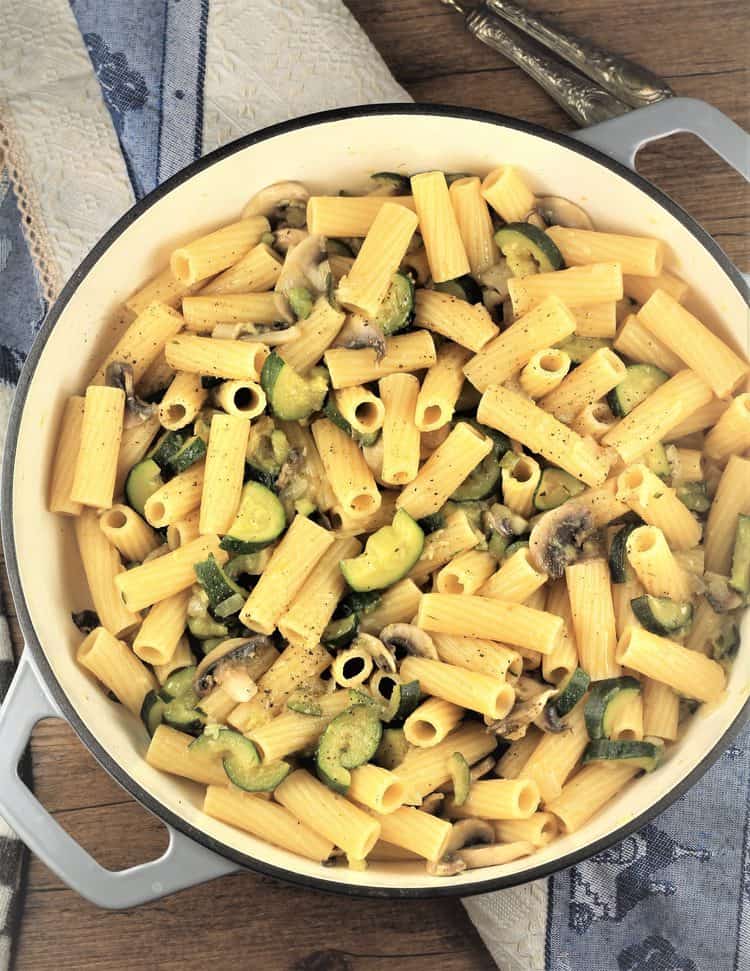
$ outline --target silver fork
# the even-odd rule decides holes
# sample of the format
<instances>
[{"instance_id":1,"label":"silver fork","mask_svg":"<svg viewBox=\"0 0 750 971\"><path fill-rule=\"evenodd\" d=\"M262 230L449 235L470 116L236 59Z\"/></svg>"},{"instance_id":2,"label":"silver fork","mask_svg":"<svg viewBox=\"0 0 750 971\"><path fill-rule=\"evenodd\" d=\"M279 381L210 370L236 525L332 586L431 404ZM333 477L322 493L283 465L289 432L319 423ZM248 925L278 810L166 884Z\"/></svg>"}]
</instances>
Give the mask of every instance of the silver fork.
<instances>
[{"instance_id":1,"label":"silver fork","mask_svg":"<svg viewBox=\"0 0 750 971\"><path fill-rule=\"evenodd\" d=\"M440 0L464 15L466 28L480 40L505 56L528 74L581 126L592 125L623 114L634 108L641 107L673 96L673 92L665 80L630 60L607 51L554 25L550 20L529 11L512 0L486 0L477 6L457 0Z\"/></svg>"}]
</instances>

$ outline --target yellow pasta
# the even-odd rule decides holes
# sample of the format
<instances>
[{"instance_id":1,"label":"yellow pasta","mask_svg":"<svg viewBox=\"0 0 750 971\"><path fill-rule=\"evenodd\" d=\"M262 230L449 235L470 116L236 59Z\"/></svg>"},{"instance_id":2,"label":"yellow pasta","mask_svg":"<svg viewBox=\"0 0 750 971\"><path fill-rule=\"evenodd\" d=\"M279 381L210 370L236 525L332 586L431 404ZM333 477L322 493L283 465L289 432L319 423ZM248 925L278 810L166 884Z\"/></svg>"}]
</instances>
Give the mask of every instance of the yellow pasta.
<instances>
[{"instance_id":1,"label":"yellow pasta","mask_svg":"<svg viewBox=\"0 0 750 971\"><path fill-rule=\"evenodd\" d=\"M531 560L528 547L521 547L506 560L494 574L485 582L480 591L481 596L503 600L507 602L524 603L537 590L545 584L548 578L547 574L536 569Z\"/></svg>"},{"instance_id":2,"label":"yellow pasta","mask_svg":"<svg viewBox=\"0 0 750 971\"><path fill-rule=\"evenodd\" d=\"M633 362L653 364L672 375L685 368L683 360L652 334L644 325L637 316L633 314L627 317L620 328L613 345L615 350Z\"/></svg>"},{"instance_id":3,"label":"yellow pasta","mask_svg":"<svg viewBox=\"0 0 750 971\"><path fill-rule=\"evenodd\" d=\"M358 555L362 547L357 539L350 537L335 540L320 558L305 582L278 623L279 632L292 644L313 646L319 643L321 634L330 620L338 602L347 588L339 566L340 561Z\"/></svg>"},{"instance_id":4,"label":"yellow pasta","mask_svg":"<svg viewBox=\"0 0 750 971\"><path fill-rule=\"evenodd\" d=\"M351 349L343 348L330 348L324 355L325 363L329 371L332 387L338 389L371 382L400 371L415 371L431 367L436 361L435 346L431 335L423 330L386 339L385 354L379 358L374 348Z\"/></svg>"},{"instance_id":5,"label":"yellow pasta","mask_svg":"<svg viewBox=\"0 0 750 971\"><path fill-rule=\"evenodd\" d=\"M496 561L494 557L487 552L476 550L468 550L455 557L436 574L435 588L439 593L466 594L475 594L495 571Z\"/></svg>"},{"instance_id":6,"label":"yellow pasta","mask_svg":"<svg viewBox=\"0 0 750 971\"><path fill-rule=\"evenodd\" d=\"M209 722L227 723L231 713L239 707L234 699L224 687L217 686L209 694L201 698L199 706L201 711L205 714ZM257 646L254 654L244 663L244 674L252 681L257 683L279 658L279 651L269 642L261 642Z\"/></svg>"},{"instance_id":7,"label":"yellow pasta","mask_svg":"<svg viewBox=\"0 0 750 971\"><path fill-rule=\"evenodd\" d=\"M410 622L417 612L421 596L421 592L414 582L408 578L398 582L383 592L379 602L375 609L363 615L360 622L360 630L364 633L377 634L386 626L393 623Z\"/></svg>"},{"instance_id":8,"label":"yellow pasta","mask_svg":"<svg viewBox=\"0 0 750 971\"><path fill-rule=\"evenodd\" d=\"M594 444L584 439L532 402L502 386L492 386L482 397L477 413L477 421L501 431L520 442L533 452L537 452L575 477L580 479L590 486L601 485L607 477L609 462Z\"/></svg>"},{"instance_id":9,"label":"yellow pasta","mask_svg":"<svg viewBox=\"0 0 750 971\"><path fill-rule=\"evenodd\" d=\"M580 307L618 301L623 297L622 272L619 263L598 263L585 266L576 266L560 271L537 274L521 278L513 278L507 281L514 314L518 316L526 314L549 296L554 295L564 301L567 306Z\"/></svg>"},{"instance_id":10,"label":"yellow pasta","mask_svg":"<svg viewBox=\"0 0 750 971\"><path fill-rule=\"evenodd\" d=\"M186 284L176 279L170 268L166 267L163 271L150 279L148 283L129 297L125 303L125 307L137 315L142 314L151 304L160 303L173 308L177 307L184 296L189 295L201 286L201 281L191 284Z\"/></svg>"},{"instance_id":11,"label":"yellow pasta","mask_svg":"<svg viewBox=\"0 0 750 971\"><path fill-rule=\"evenodd\" d=\"M713 701L720 697L724 689L726 678L723 667L717 662L668 639L651 633L641 628L630 627L624 632L617 645L616 661L648 677L668 685L680 694L702 701Z\"/></svg>"},{"instance_id":12,"label":"yellow pasta","mask_svg":"<svg viewBox=\"0 0 750 971\"><path fill-rule=\"evenodd\" d=\"M589 741L584 715L585 700L582 700L563 720L567 729L559 733L543 733L539 741L523 764L519 773L520 777L530 779L537 784L543 804L549 808L549 803L558 797L566 781L580 761L582 754Z\"/></svg>"},{"instance_id":13,"label":"yellow pasta","mask_svg":"<svg viewBox=\"0 0 750 971\"><path fill-rule=\"evenodd\" d=\"M499 680L506 679L510 682L522 672L522 659L517 651L491 640L435 632L431 635L441 661L467 670L485 674Z\"/></svg>"},{"instance_id":14,"label":"yellow pasta","mask_svg":"<svg viewBox=\"0 0 750 971\"><path fill-rule=\"evenodd\" d=\"M628 511L629 507L617 498L617 477L611 477L600 487L586 490L575 498L576 505L583 506L590 512L595 526L599 527L605 525L613 520L625 515Z\"/></svg>"},{"instance_id":15,"label":"yellow pasta","mask_svg":"<svg viewBox=\"0 0 750 971\"><path fill-rule=\"evenodd\" d=\"M119 701L134 714L139 715L146 693L157 688L156 679L146 666L136 657L127 645L101 626L91 632L78 647L76 654L77 661L94 675L107 688L114 693Z\"/></svg>"},{"instance_id":16,"label":"yellow pasta","mask_svg":"<svg viewBox=\"0 0 750 971\"><path fill-rule=\"evenodd\" d=\"M637 318L654 336L682 358L712 389L718 398L726 398L750 372L750 364L743 360L726 344L664 290L657 290L640 310Z\"/></svg>"},{"instance_id":17,"label":"yellow pasta","mask_svg":"<svg viewBox=\"0 0 750 971\"><path fill-rule=\"evenodd\" d=\"M429 694L471 711L476 711L493 719L502 719L511 711L515 698L515 693L511 685L481 673L459 668L443 662L419 657L408 657L401 663L400 674L405 681L414 680L419 681L421 690Z\"/></svg>"},{"instance_id":18,"label":"yellow pasta","mask_svg":"<svg viewBox=\"0 0 750 971\"><path fill-rule=\"evenodd\" d=\"M145 755L146 762L156 769L200 783L213 786L227 787L228 779L220 760L189 748L193 740L191 736L162 724L157 727Z\"/></svg>"},{"instance_id":19,"label":"yellow pasta","mask_svg":"<svg viewBox=\"0 0 750 971\"><path fill-rule=\"evenodd\" d=\"M562 421L569 425L580 411L603 397L625 378L627 370L622 360L608 348L600 348L581 364L554 390L541 399L538 405Z\"/></svg>"},{"instance_id":20,"label":"yellow pasta","mask_svg":"<svg viewBox=\"0 0 750 971\"><path fill-rule=\"evenodd\" d=\"M693 583L691 577L677 562L669 547L663 531L655 526L643 526L634 530L628 537L626 545L628 561L648 594L658 597L667 597L679 602L689 601L693 592Z\"/></svg>"},{"instance_id":21,"label":"yellow pasta","mask_svg":"<svg viewBox=\"0 0 750 971\"><path fill-rule=\"evenodd\" d=\"M495 766L495 774L501 778L514 779L520 776L527 761L538 744L542 734L534 725L530 725L524 736L510 743L509 747L503 754Z\"/></svg>"},{"instance_id":22,"label":"yellow pasta","mask_svg":"<svg viewBox=\"0 0 750 971\"><path fill-rule=\"evenodd\" d=\"M403 804L405 793L404 783L393 773L385 769L372 764L365 764L351 771L351 780L347 793L347 797L357 803L379 814L388 815L400 809Z\"/></svg>"},{"instance_id":23,"label":"yellow pasta","mask_svg":"<svg viewBox=\"0 0 750 971\"><path fill-rule=\"evenodd\" d=\"M175 376L160 403L158 412L159 420L162 426L171 430L181 429L193 421L202 407L208 395L208 391L203 386L199 374L180 370Z\"/></svg>"},{"instance_id":24,"label":"yellow pasta","mask_svg":"<svg viewBox=\"0 0 750 971\"><path fill-rule=\"evenodd\" d=\"M613 302L595 304L582 307L570 307L571 311L576 321L576 334L581 337L615 338L617 322L616 311L617 304Z\"/></svg>"},{"instance_id":25,"label":"yellow pasta","mask_svg":"<svg viewBox=\"0 0 750 971\"><path fill-rule=\"evenodd\" d=\"M632 600L644 594L646 590L636 575L620 583L612 583L612 597L615 614L615 621L617 637L619 638L627 627L640 625L632 608Z\"/></svg>"},{"instance_id":26,"label":"yellow pasta","mask_svg":"<svg viewBox=\"0 0 750 971\"><path fill-rule=\"evenodd\" d=\"M431 747L441 742L459 723L463 719L464 709L459 706L438 697L432 697L423 702L404 722L404 736L409 743L421 748Z\"/></svg>"},{"instance_id":27,"label":"yellow pasta","mask_svg":"<svg viewBox=\"0 0 750 971\"><path fill-rule=\"evenodd\" d=\"M438 171L419 173L411 178L411 186L421 234L423 238L432 278L437 284L470 273L470 266L455 213L453 208L444 174Z\"/></svg>"},{"instance_id":28,"label":"yellow pasta","mask_svg":"<svg viewBox=\"0 0 750 971\"><path fill-rule=\"evenodd\" d=\"M229 415L215 414L212 419L205 463L204 484L201 498L199 528L201 534L212 533L227 534L239 507L245 467L245 456L251 424L247 419Z\"/></svg>"},{"instance_id":29,"label":"yellow pasta","mask_svg":"<svg viewBox=\"0 0 750 971\"><path fill-rule=\"evenodd\" d=\"M722 474L708 517L705 533L705 566L708 570L728 576L731 568L732 555L739 514L750 515L750 490L747 485L750 480L750 460L732 455Z\"/></svg>"},{"instance_id":30,"label":"yellow pasta","mask_svg":"<svg viewBox=\"0 0 750 971\"><path fill-rule=\"evenodd\" d=\"M379 385L380 396L385 407L385 419L383 427L383 457L381 478L384 483L394 485L403 485L413 481L418 472L420 451L419 447L420 433L415 424L415 410L419 384L418 380L415 376L406 374L393 374L380 380Z\"/></svg>"},{"instance_id":31,"label":"yellow pasta","mask_svg":"<svg viewBox=\"0 0 750 971\"><path fill-rule=\"evenodd\" d=\"M312 435L309 429L296 422L281 422L280 426L286 436L290 446L300 452L305 458L307 475L311 483L316 503L320 510L329 510L336 504L336 498L330 486L320 457Z\"/></svg>"},{"instance_id":32,"label":"yellow pasta","mask_svg":"<svg viewBox=\"0 0 750 971\"><path fill-rule=\"evenodd\" d=\"M290 710L283 711L261 726L252 730L249 735L265 763L269 763L294 753L306 750L313 746L332 719L351 705L349 691L338 691L315 700L321 712L320 715L301 714Z\"/></svg>"},{"instance_id":33,"label":"yellow pasta","mask_svg":"<svg viewBox=\"0 0 750 971\"><path fill-rule=\"evenodd\" d=\"M144 457L160 427L158 414L154 414L145 421L123 429L118 457L114 495L119 498L123 493L124 484L130 469Z\"/></svg>"},{"instance_id":34,"label":"yellow pasta","mask_svg":"<svg viewBox=\"0 0 750 971\"><path fill-rule=\"evenodd\" d=\"M494 229L487 205L481 193L481 180L477 177L468 177L454 180L449 187L449 194L472 275L477 276L497 262L499 255L494 239Z\"/></svg>"},{"instance_id":35,"label":"yellow pasta","mask_svg":"<svg viewBox=\"0 0 750 971\"><path fill-rule=\"evenodd\" d=\"M186 329L194 334L210 334L219 324L271 324L280 318L279 309L273 292L253 293L204 294L200 294L183 298L182 307Z\"/></svg>"},{"instance_id":36,"label":"yellow pasta","mask_svg":"<svg viewBox=\"0 0 750 971\"><path fill-rule=\"evenodd\" d=\"M555 348L545 348L534 353L523 369L520 376L520 384L523 391L532 398L537 399L551 392L558 387L568 373L571 364L570 357L562 350Z\"/></svg>"},{"instance_id":37,"label":"yellow pasta","mask_svg":"<svg viewBox=\"0 0 750 971\"><path fill-rule=\"evenodd\" d=\"M505 222L523 222L536 205L536 199L519 172L514 166L505 165L492 170L482 182L481 191L483 197Z\"/></svg>"},{"instance_id":38,"label":"yellow pasta","mask_svg":"<svg viewBox=\"0 0 750 971\"><path fill-rule=\"evenodd\" d=\"M92 509L84 509L75 522L76 539L88 586L96 612L103 626L112 634L116 636L122 635L133 629L140 621L140 616L122 602L115 584L117 576L123 574L124 568L117 552L109 542L100 528L97 514Z\"/></svg>"},{"instance_id":39,"label":"yellow pasta","mask_svg":"<svg viewBox=\"0 0 750 971\"><path fill-rule=\"evenodd\" d=\"M176 370L191 372L197 374L228 379L243 379L258 380L269 350L265 344L238 340L220 340L192 335L183 335L168 342L165 349L166 359Z\"/></svg>"},{"instance_id":40,"label":"yellow pasta","mask_svg":"<svg viewBox=\"0 0 750 971\"><path fill-rule=\"evenodd\" d=\"M107 539L120 553L126 562L139 562L160 545L160 541L154 532L131 507L120 504L116 504L102 514L99 520L99 525Z\"/></svg>"},{"instance_id":41,"label":"yellow pasta","mask_svg":"<svg viewBox=\"0 0 750 971\"><path fill-rule=\"evenodd\" d=\"M365 237L383 206L390 203L404 207L413 212L416 207L412 196L367 196L363 197L329 196L313 196L308 200L307 213L308 230L312 234L333 237Z\"/></svg>"},{"instance_id":42,"label":"yellow pasta","mask_svg":"<svg viewBox=\"0 0 750 971\"><path fill-rule=\"evenodd\" d=\"M185 545L200 536L199 527L200 508L198 507L181 519L169 524L167 528L167 544L171 551Z\"/></svg>"},{"instance_id":43,"label":"yellow pasta","mask_svg":"<svg viewBox=\"0 0 750 971\"><path fill-rule=\"evenodd\" d=\"M351 310L369 317L375 316L388 291L392 278L405 254L418 223L417 216L407 208L388 201L378 212L348 274L340 280L337 291L337 298L342 305Z\"/></svg>"},{"instance_id":44,"label":"yellow pasta","mask_svg":"<svg viewBox=\"0 0 750 971\"><path fill-rule=\"evenodd\" d=\"M218 536L202 536L190 543L162 556L127 571L118 574L115 578L115 583L120 592L124 604L132 610L139 610L165 599L186 589L195 582L194 564L204 560L211 554L221 564L225 563L228 555L219 548Z\"/></svg>"},{"instance_id":45,"label":"yellow pasta","mask_svg":"<svg viewBox=\"0 0 750 971\"><path fill-rule=\"evenodd\" d=\"M637 767L625 764L593 764L585 766L563 789L559 796L547 804L547 810L553 813L559 820L563 832L570 833L577 831L624 787L639 771Z\"/></svg>"},{"instance_id":46,"label":"yellow pasta","mask_svg":"<svg viewBox=\"0 0 750 971\"><path fill-rule=\"evenodd\" d=\"M581 229L575 229L552 225L547 232L562 254L567 266L579 266L606 263L619 263L624 273L655 278L661 272L664 254L664 244L659 240L651 238L607 233Z\"/></svg>"},{"instance_id":47,"label":"yellow pasta","mask_svg":"<svg viewBox=\"0 0 750 971\"><path fill-rule=\"evenodd\" d=\"M424 797L451 779L450 756L456 752L461 753L471 766L493 751L496 746L496 739L485 731L485 726L477 722L462 724L437 745L427 748L411 748L395 772L406 785L408 795L406 801L419 804Z\"/></svg>"},{"instance_id":48,"label":"yellow pasta","mask_svg":"<svg viewBox=\"0 0 750 971\"><path fill-rule=\"evenodd\" d=\"M704 477L702 461L702 451L695 449L689 449L673 446L668 448L667 453L671 471L671 484L675 487L683 483L702 481Z\"/></svg>"},{"instance_id":49,"label":"yellow pasta","mask_svg":"<svg viewBox=\"0 0 750 971\"><path fill-rule=\"evenodd\" d=\"M411 851L421 857L433 862L440 860L445 854L452 830L451 822L411 807L401 807L394 812L378 816L381 836L388 843Z\"/></svg>"},{"instance_id":50,"label":"yellow pasta","mask_svg":"<svg viewBox=\"0 0 750 971\"><path fill-rule=\"evenodd\" d=\"M449 423L464 382L463 368L471 355L467 349L457 344L446 343L438 350L435 363L427 371L417 398L415 413L415 422L419 430L424 433L441 429Z\"/></svg>"},{"instance_id":51,"label":"yellow pasta","mask_svg":"<svg viewBox=\"0 0 750 971\"><path fill-rule=\"evenodd\" d=\"M254 216L223 227L174 250L170 258L170 268L174 276L183 283L191 284L224 270L235 263L260 241L263 234L269 231L270 227L268 220L261 216Z\"/></svg>"},{"instance_id":52,"label":"yellow pasta","mask_svg":"<svg viewBox=\"0 0 750 971\"><path fill-rule=\"evenodd\" d=\"M482 303L474 305L452 294L434 290L418 289L415 296L415 325L435 332L477 353L500 332Z\"/></svg>"},{"instance_id":53,"label":"yellow pasta","mask_svg":"<svg viewBox=\"0 0 750 971\"><path fill-rule=\"evenodd\" d=\"M298 770L290 774L276 789L274 794L277 801L287 808L296 818L340 847L354 859L364 859L375 844L381 833L381 826L375 818L328 788L304 770Z\"/></svg>"},{"instance_id":54,"label":"yellow pasta","mask_svg":"<svg viewBox=\"0 0 750 971\"><path fill-rule=\"evenodd\" d=\"M160 665L168 663L185 631L190 590L186 590L165 599L154 605L147 615L133 642L133 651L142 661L154 665Z\"/></svg>"},{"instance_id":55,"label":"yellow pasta","mask_svg":"<svg viewBox=\"0 0 750 971\"><path fill-rule=\"evenodd\" d=\"M408 575L416 583L421 583L434 572L447 563L455 556L467 550L473 549L479 543L479 538L462 510L455 510L446 517L445 526L426 536L421 556Z\"/></svg>"},{"instance_id":56,"label":"yellow pasta","mask_svg":"<svg viewBox=\"0 0 750 971\"><path fill-rule=\"evenodd\" d=\"M421 597L417 622L420 627L429 631L495 640L515 646L533 649L542 654L550 653L562 636L563 620L551 614L520 604L509 603L485 597L447 594L426 594Z\"/></svg>"},{"instance_id":57,"label":"yellow pasta","mask_svg":"<svg viewBox=\"0 0 750 971\"><path fill-rule=\"evenodd\" d=\"M204 463L199 463L189 467L186 471L175 476L151 495L144 504L144 514L148 523L155 528L163 528L175 522L182 520L200 505L204 484Z\"/></svg>"},{"instance_id":58,"label":"yellow pasta","mask_svg":"<svg viewBox=\"0 0 750 971\"><path fill-rule=\"evenodd\" d=\"M570 603L565 580L561 578L551 584L548 590L545 605L546 611L561 617L565 621L561 639L554 649L548 654L542 657L542 674L545 681L558 685L578 667L578 653L576 645Z\"/></svg>"},{"instance_id":59,"label":"yellow pasta","mask_svg":"<svg viewBox=\"0 0 750 971\"><path fill-rule=\"evenodd\" d=\"M83 416L80 432L80 442L70 494L70 501L100 508L109 508L113 501L119 451L121 439L125 404L125 394L120 388L91 386L86 391Z\"/></svg>"},{"instance_id":60,"label":"yellow pasta","mask_svg":"<svg viewBox=\"0 0 750 971\"><path fill-rule=\"evenodd\" d=\"M526 778L512 780L503 779L487 780L480 780L472 784L467 798L460 807L450 800L446 811L455 818L477 817L491 820L502 819L509 820L530 818L536 811L540 800L539 789L534 781Z\"/></svg>"},{"instance_id":61,"label":"yellow pasta","mask_svg":"<svg viewBox=\"0 0 750 971\"><path fill-rule=\"evenodd\" d=\"M501 470L502 493L504 503L511 511L524 518L528 518L533 514L534 506L534 497L541 478L541 467L531 456L519 455L513 459L513 464L504 464Z\"/></svg>"},{"instance_id":62,"label":"yellow pasta","mask_svg":"<svg viewBox=\"0 0 750 971\"><path fill-rule=\"evenodd\" d=\"M645 677L642 681L642 703L643 733L646 737L651 736L670 741L676 740L678 736L679 710L679 696L670 686Z\"/></svg>"},{"instance_id":63,"label":"yellow pasta","mask_svg":"<svg viewBox=\"0 0 750 971\"><path fill-rule=\"evenodd\" d=\"M467 423L461 422L455 426L444 442L423 465L415 479L402 490L397 501L398 508L403 509L416 519L426 516L438 511L449 497L492 449L492 440Z\"/></svg>"},{"instance_id":64,"label":"yellow pasta","mask_svg":"<svg viewBox=\"0 0 750 971\"><path fill-rule=\"evenodd\" d=\"M598 401L584 407L569 424L571 428L583 437L590 437L598 442L613 428L617 420L612 413L607 403L603 401Z\"/></svg>"},{"instance_id":65,"label":"yellow pasta","mask_svg":"<svg viewBox=\"0 0 750 971\"><path fill-rule=\"evenodd\" d=\"M220 386L214 390L213 396L216 404L229 414L237 418L251 419L260 415L265 411L267 402L265 393L257 382L246 380L232 380L223 382Z\"/></svg>"},{"instance_id":66,"label":"yellow pasta","mask_svg":"<svg viewBox=\"0 0 750 971\"><path fill-rule=\"evenodd\" d=\"M338 651L331 665L331 675L336 684L344 688L356 688L364 684L373 672L374 662L370 653L363 647L355 641L353 645L343 650Z\"/></svg>"},{"instance_id":67,"label":"yellow pasta","mask_svg":"<svg viewBox=\"0 0 750 971\"><path fill-rule=\"evenodd\" d=\"M220 294L248 293L272 290L281 272L282 260L272 248L264 243L260 243L247 252L243 257L201 289L201 295Z\"/></svg>"},{"instance_id":68,"label":"yellow pasta","mask_svg":"<svg viewBox=\"0 0 750 971\"><path fill-rule=\"evenodd\" d=\"M663 269L657 276L645 275L633 275L624 270L623 282L625 295L631 298L640 304L644 304L657 289L664 290L680 303L683 303L689 289L686 283Z\"/></svg>"},{"instance_id":69,"label":"yellow pasta","mask_svg":"<svg viewBox=\"0 0 750 971\"><path fill-rule=\"evenodd\" d=\"M154 672L160 685L164 684L172 673L183 668L193 666L195 662L187 637L182 637L178 642L176 647L169 660L163 664L159 664L153 665Z\"/></svg>"},{"instance_id":70,"label":"yellow pasta","mask_svg":"<svg viewBox=\"0 0 750 971\"><path fill-rule=\"evenodd\" d=\"M677 496L676 492L644 465L629 466L617 479L617 498L625 503L649 525L659 527L663 532L670 547L675 550L689 550L700 542L702 529L699 523Z\"/></svg>"},{"instance_id":71,"label":"yellow pasta","mask_svg":"<svg viewBox=\"0 0 750 971\"><path fill-rule=\"evenodd\" d=\"M601 440L604 444L615 448L624 462L629 463L640 457L657 443L667 439L671 430L696 410L709 402L712 396L710 388L695 371L683 370L658 387L613 427Z\"/></svg>"},{"instance_id":72,"label":"yellow pasta","mask_svg":"<svg viewBox=\"0 0 750 971\"><path fill-rule=\"evenodd\" d=\"M327 419L318 419L312 426L313 437L330 485L337 498L347 515L356 518L362 518L372 515L379 507L382 500L371 471L356 443L344 432Z\"/></svg>"},{"instance_id":73,"label":"yellow pasta","mask_svg":"<svg viewBox=\"0 0 750 971\"><path fill-rule=\"evenodd\" d=\"M616 648L616 629L609 571L605 560L597 558L578 562L566 568L566 581L580 665L593 681L619 676L620 668L615 658Z\"/></svg>"},{"instance_id":74,"label":"yellow pasta","mask_svg":"<svg viewBox=\"0 0 750 971\"><path fill-rule=\"evenodd\" d=\"M548 295L535 309L520 318L487 345L466 364L464 371L469 381L480 391L484 391L492 385L504 382L528 363L535 353L560 342L575 332L575 320L569 310L556 295Z\"/></svg>"},{"instance_id":75,"label":"yellow pasta","mask_svg":"<svg viewBox=\"0 0 750 971\"><path fill-rule=\"evenodd\" d=\"M316 862L322 862L330 856L334 847L333 841L322 836L294 816L289 810L275 803L237 789L219 785L208 785L202 809L207 815L244 830L265 841Z\"/></svg>"},{"instance_id":76,"label":"yellow pasta","mask_svg":"<svg viewBox=\"0 0 750 971\"><path fill-rule=\"evenodd\" d=\"M240 620L252 630L267 634L272 632L323 555L334 542L335 538L331 533L304 517L297 515L274 551L270 561L248 599L240 614Z\"/></svg>"},{"instance_id":77,"label":"yellow pasta","mask_svg":"<svg viewBox=\"0 0 750 971\"><path fill-rule=\"evenodd\" d=\"M316 302L310 315L298 325L299 336L280 348L280 354L286 362L301 374L319 362L343 326L345 315L333 307L325 297L320 297Z\"/></svg>"},{"instance_id":78,"label":"yellow pasta","mask_svg":"<svg viewBox=\"0 0 750 971\"><path fill-rule=\"evenodd\" d=\"M168 340L172 338L182 329L184 321L181 315L173 309L161 303L154 303L147 306L129 326L99 367L91 383L98 385L105 383L107 367L115 362L127 365L132 369L134 383L138 384L148 368L157 358Z\"/></svg>"},{"instance_id":79,"label":"yellow pasta","mask_svg":"<svg viewBox=\"0 0 750 971\"><path fill-rule=\"evenodd\" d=\"M550 812L536 812L526 819L510 820L497 820L494 824L495 833L499 841L505 843L512 843L518 841L526 841L531 843L536 847L544 847L558 835L558 825L557 818Z\"/></svg>"},{"instance_id":80,"label":"yellow pasta","mask_svg":"<svg viewBox=\"0 0 750 971\"><path fill-rule=\"evenodd\" d=\"M74 516L80 515L82 504L71 499L71 495L80 445L84 414L85 399L80 396L71 396L66 402L58 437L50 486L48 507L51 512Z\"/></svg>"},{"instance_id":81,"label":"yellow pasta","mask_svg":"<svg viewBox=\"0 0 750 971\"><path fill-rule=\"evenodd\" d=\"M384 402L364 386L355 386L334 392L336 405L340 413L356 433L363 435L369 435L383 427L385 416L385 407ZM408 378L408 375L396 375L384 380L391 381L393 377L400 378Z\"/></svg>"},{"instance_id":82,"label":"yellow pasta","mask_svg":"<svg viewBox=\"0 0 750 971\"><path fill-rule=\"evenodd\" d=\"M750 449L750 393L745 393L734 398L713 429L708 433L704 445L704 449L707 456L715 461L722 462L728 459L732 453L741 453Z\"/></svg>"}]
</instances>

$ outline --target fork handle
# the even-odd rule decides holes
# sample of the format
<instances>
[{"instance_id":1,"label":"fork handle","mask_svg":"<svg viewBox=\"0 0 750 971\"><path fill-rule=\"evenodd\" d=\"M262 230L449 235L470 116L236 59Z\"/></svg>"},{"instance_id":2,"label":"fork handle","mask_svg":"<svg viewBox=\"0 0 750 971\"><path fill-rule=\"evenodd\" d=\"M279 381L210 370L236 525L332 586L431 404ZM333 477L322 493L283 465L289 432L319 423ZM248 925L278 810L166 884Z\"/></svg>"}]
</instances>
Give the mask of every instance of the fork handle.
<instances>
[{"instance_id":1,"label":"fork handle","mask_svg":"<svg viewBox=\"0 0 750 971\"><path fill-rule=\"evenodd\" d=\"M483 5L466 16L466 28L481 41L501 53L536 81L579 126L590 126L622 115L630 110L628 105L553 56L538 44L509 24L499 19Z\"/></svg>"},{"instance_id":2,"label":"fork handle","mask_svg":"<svg viewBox=\"0 0 750 971\"><path fill-rule=\"evenodd\" d=\"M664 79L629 59L601 49L586 39L578 37L561 28L542 15L533 13L512 0L486 0L486 7L547 47L560 57L571 63L579 70L623 102L634 108L644 107L674 95L673 91Z\"/></svg>"}]
</instances>

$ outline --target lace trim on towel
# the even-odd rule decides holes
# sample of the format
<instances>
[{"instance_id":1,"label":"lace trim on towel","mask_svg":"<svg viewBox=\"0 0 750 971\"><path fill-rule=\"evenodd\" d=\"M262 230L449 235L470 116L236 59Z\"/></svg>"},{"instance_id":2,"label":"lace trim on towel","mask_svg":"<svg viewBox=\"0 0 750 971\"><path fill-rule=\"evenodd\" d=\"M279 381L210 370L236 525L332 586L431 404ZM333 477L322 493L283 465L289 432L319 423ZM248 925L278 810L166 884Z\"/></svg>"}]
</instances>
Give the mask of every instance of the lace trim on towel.
<instances>
[{"instance_id":1,"label":"lace trim on towel","mask_svg":"<svg viewBox=\"0 0 750 971\"><path fill-rule=\"evenodd\" d=\"M60 272L52 254L32 182L26 180L21 150L17 140L13 136L10 120L10 113L0 100L0 171L6 170L16 198L17 205L22 216L22 227L37 274L44 299L50 304L54 301L61 287Z\"/></svg>"}]
</instances>

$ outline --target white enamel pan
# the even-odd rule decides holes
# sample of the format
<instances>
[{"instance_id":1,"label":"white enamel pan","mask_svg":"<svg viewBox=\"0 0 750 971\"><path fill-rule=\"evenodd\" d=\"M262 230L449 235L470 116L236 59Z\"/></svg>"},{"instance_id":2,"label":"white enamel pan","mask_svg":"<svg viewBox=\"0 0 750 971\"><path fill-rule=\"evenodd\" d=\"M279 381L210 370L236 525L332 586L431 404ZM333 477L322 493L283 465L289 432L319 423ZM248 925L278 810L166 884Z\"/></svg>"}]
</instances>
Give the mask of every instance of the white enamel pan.
<instances>
[{"instance_id":1,"label":"white enamel pan","mask_svg":"<svg viewBox=\"0 0 750 971\"><path fill-rule=\"evenodd\" d=\"M569 137L491 113L425 105L380 106L330 112L292 121L233 142L185 169L135 206L108 232L74 274L50 312L23 369L11 414L2 479L2 534L10 582L27 649L0 714L0 813L37 855L71 887L100 906L121 909L245 867L304 886L352 894L401 897L475 894L547 876L622 839L672 802L702 775L747 720L750 679L750 615L744 619L743 643L722 702L702 707L666 765L641 779L579 832L561 839L530 858L449 878L433 878L417 865L373 864L364 872L320 866L280 850L202 814L202 787L153 770L143 759L148 739L141 723L109 698L74 662L79 637L69 613L88 605L70 523L46 512L48 472L65 397L80 391L94 364L115 339L113 320L124 299L165 263L175 243L234 219L256 189L282 179L302 180L318 193L361 187L366 174L385 169L407 173L435 168L484 174L500 163L517 164L530 175L535 192L566 197L583 206L599 228L661 237L670 250L668 266L691 283L692 309L741 351L749 347L745 281L716 243L682 209L631 170L639 146L677 131L693 131L747 177L748 137L734 123L704 103L675 98ZM102 869L51 817L19 779L16 767L36 721L49 716L66 718L105 770L170 829L170 845L161 859L117 873Z\"/></svg>"}]
</instances>

